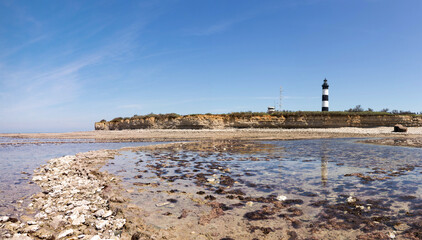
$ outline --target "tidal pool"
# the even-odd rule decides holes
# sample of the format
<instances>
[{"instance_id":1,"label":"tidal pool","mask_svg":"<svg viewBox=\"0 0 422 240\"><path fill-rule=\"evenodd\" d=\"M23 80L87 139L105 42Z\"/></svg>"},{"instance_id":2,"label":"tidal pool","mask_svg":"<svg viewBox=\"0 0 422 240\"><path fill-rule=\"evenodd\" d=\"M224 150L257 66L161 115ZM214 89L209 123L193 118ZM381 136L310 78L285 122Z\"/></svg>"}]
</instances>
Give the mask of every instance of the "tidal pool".
<instances>
[{"instance_id":1,"label":"tidal pool","mask_svg":"<svg viewBox=\"0 0 422 240\"><path fill-rule=\"evenodd\" d=\"M141 206L144 210L143 218L147 224L164 231L172 231L182 239L197 239L202 236L214 239L388 239L422 239L422 149L401 147L381 146L358 143L356 139L319 139L313 140L275 141L253 143L249 142L231 141L185 144L159 149L134 152L127 152L111 161L103 169L121 176L134 204Z\"/></svg>"},{"instance_id":2,"label":"tidal pool","mask_svg":"<svg viewBox=\"0 0 422 240\"><path fill-rule=\"evenodd\" d=\"M35 193L40 191L39 187L31 182L33 170L45 163L50 159L60 157L66 155L73 155L80 152L85 152L93 150L106 149L118 149L123 147L138 146L143 146L151 143L140 142L122 143L94 143L95 140L76 139L58 140L63 143L57 143L57 139L32 139L6 138L0 137L0 215L20 215L23 211L24 201L28 201L28 197Z\"/></svg>"}]
</instances>

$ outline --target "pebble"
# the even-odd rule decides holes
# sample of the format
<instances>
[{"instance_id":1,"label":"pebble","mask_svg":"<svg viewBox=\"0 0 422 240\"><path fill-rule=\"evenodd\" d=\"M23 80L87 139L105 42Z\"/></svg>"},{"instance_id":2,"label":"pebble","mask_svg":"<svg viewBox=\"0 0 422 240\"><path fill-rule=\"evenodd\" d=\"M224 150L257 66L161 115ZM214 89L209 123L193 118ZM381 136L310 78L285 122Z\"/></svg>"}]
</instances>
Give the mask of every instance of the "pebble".
<instances>
[{"instance_id":1,"label":"pebble","mask_svg":"<svg viewBox=\"0 0 422 240\"><path fill-rule=\"evenodd\" d=\"M159 203L155 204L157 208L158 207L162 207L170 204L170 202L162 202L164 203Z\"/></svg>"},{"instance_id":2,"label":"pebble","mask_svg":"<svg viewBox=\"0 0 422 240\"><path fill-rule=\"evenodd\" d=\"M36 214L35 217L37 219L43 219L47 218L47 214L43 212L40 212Z\"/></svg>"},{"instance_id":3,"label":"pebble","mask_svg":"<svg viewBox=\"0 0 422 240\"><path fill-rule=\"evenodd\" d=\"M106 211L102 216L103 218L107 218L113 214L114 213L110 210Z\"/></svg>"},{"instance_id":4,"label":"pebble","mask_svg":"<svg viewBox=\"0 0 422 240\"><path fill-rule=\"evenodd\" d=\"M398 231L405 231L409 229L411 227L405 223L401 223L401 224L394 225L394 229Z\"/></svg>"},{"instance_id":5,"label":"pebble","mask_svg":"<svg viewBox=\"0 0 422 240\"><path fill-rule=\"evenodd\" d=\"M347 199L348 204L349 203L353 203L356 202L356 198L355 198L351 196L350 195Z\"/></svg>"},{"instance_id":6,"label":"pebble","mask_svg":"<svg viewBox=\"0 0 422 240\"><path fill-rule=\"evenodd\" d=\"M13 240L31 240L33 239L26 234L14 234L12 238L10 239Z\"/></svg>"},{"instance_id":7,"label":"pebble","mask_svg":"<svg viewBox=\"0 0 422 240\"><path fill-rule=\"evenodd\" d=\"M69 229L64 231L63 231L59 234L57 238L60 239L65 237L68 236L72 235L74 232L74 230L73 229Z\"/></svg>"},{"instance_id":8,"label":"pebble","mask_svg":"<svg viewBox=\"0 0 422 240\"><path fill-rule=\"evenodd\" d=\"M39 230L34 234L37 237L41 239L52 239L54 238L53 233L52 233L47 230L43 228Z\"/></svg>"},{"instance_id":9,"label":"pebble","mask_svg":"<svg viewBox=\"0 0 422 240\"><path fill-rule=\"evenodd\" d=\"M74 219L73 218L72 225L77 226L81 225L81 224L85 223L85 217L84 215L80 215L80 216Z\"/></svg>"},{"instance_id":10,"label":"pebble","mask_svg":"<svg viewBox=\"0 0 422 240\"><path fill-rule=\"evenodd\" d=\"M122 229L123 227L126 223L126 219L116 219L115 221L115 225L117 230Z\"/></svg>"},{"instance_id":11,"label":"pebble","mask_svg":"<svg viewBox=\"0 0 422 240\"><path fill-rule=\"evenodd\" d=\"M104 209L100 209L94 213L94 216L98 217L102 217L105 213L105 210Z\"/></svg>"},{"instance_id":12,"label":"pebble","mask_svg":"<svg viewBox=\"0 0 422 240\"><path fill-rule=\"evenodd\" d=\"M50 225L53 229L57 229L65 225L66 223L66 222L63 217L62 215L58 215L54 217L53 217L51 222Z\"/></svg>"},{"instance_id":13,"label":"pebble","mask_svg":"<svg viewBox=\"0 0 422 240\"><path fill-rule=\"evenodd\" d=\"M96 220L95 226L97 230L101 230L110 222L106 220L98 220L97 222Z\"/></svg>"},{"instance_id":14,"label":"pebble","mask_svg":"<svg viewBox=\"0 0 422 240\"><path fill-rule=\"evenodd\" d=\"M9 217L7 216L1 216L0 218L0 222L7 222L9 219Z\"/></svg>"},{"instance_id":15,"label":"pebble","mask_svg":"<svg viewBox=\"0 0 422 240\"><path fill-rule=\"evenodd\" d=\"M27 226L25 229L24 227L24 232L29 233L33 233L39 230L41 228L37 225L31 225Z\"/></svg>"},{"instance_id":16,"label":"pebble","mask_svg":"<svg viewBox=\"0 0 422 240\"><path fill-rule=\"evenodd\" d=\"M216 181L216 179L214 178L210 178L206 180L211 183L215 183Z\"/></svg>"},{"instance_id":17,"label":"pebble","mask_svg":"<svg viewBox=\"0 0 422 240\"><path fill-rule=\"evenodd\" d=\"M287 197L283 195L278 195L276 199L279 201L283 201L287 200Z\"/></svg>"}]
</instances>

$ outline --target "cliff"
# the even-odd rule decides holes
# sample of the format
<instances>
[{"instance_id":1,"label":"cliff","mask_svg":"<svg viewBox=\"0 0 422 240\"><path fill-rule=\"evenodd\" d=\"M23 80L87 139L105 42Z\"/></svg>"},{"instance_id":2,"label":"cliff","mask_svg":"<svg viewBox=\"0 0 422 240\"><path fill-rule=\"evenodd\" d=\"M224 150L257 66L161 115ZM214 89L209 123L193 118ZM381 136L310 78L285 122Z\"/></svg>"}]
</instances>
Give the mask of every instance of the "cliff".
<instances>
[{"instance_id":1,"label":"cliff","mask_svg":"<svg viewBox=\"0 0 422 240\"><path fill-rule=\"evenodd\" d=\"M124 119L120 118L109 121L95 122L95 130L111 130L134 129L213 129L236 128L324 128L347 127L373 127L388 126L392 127L396 124L401 124L407 127L418 127L422 126L422 115L405 115L381 114L377 113L369 114L346 113L342 112L338 113L315 113L311 114L304 112L296 112L294 113L281 113L276 115L262 114L257 115L249 114L227 114L213 115L209 114L201 115L187 115L183 116L167 115L157 115L137 116Z\"/></svg>"}]
</instances>

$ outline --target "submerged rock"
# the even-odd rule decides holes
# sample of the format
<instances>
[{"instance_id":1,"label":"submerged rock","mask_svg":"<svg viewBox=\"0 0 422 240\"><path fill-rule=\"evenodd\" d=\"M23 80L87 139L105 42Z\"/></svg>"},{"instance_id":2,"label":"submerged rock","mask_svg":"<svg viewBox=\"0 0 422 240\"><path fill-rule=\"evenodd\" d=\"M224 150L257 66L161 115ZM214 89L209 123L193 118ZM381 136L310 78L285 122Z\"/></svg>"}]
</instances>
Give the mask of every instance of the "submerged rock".
<instances>
[{"instance_id":1,"label":"submerged rock","mask_svg":"<svg viewBox=\"0 0 422 240\"><path fill-rule=\"evenodd\" d=\"M275 198L279 201L284 201L288 198L287 197L283 195L279 195Z\"/></svg>"}]
</instances>

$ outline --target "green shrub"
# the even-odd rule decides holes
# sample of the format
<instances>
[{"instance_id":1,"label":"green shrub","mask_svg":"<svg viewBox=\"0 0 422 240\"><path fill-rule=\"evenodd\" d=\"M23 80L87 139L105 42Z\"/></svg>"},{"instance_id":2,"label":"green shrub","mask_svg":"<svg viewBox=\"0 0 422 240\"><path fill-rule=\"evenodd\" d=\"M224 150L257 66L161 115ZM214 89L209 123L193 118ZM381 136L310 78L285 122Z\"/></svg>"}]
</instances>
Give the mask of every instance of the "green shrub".
<instances>
[{"instance_id":1,"label":"green shrub","mask_svg":"<svg viewBox=\"0 0 422 240\"><path fill-rule=\"evenodd\" d=\"M122 117L119 117L115 118L109 122L119 122L123 120L123 118Z\"/></svg>"},{"instance_id":2,"label":"green shrub","mask_svg":"<svg viewBox=\"0 0 422 240\"><path fill-rule=\"evenodd\" d=\"M320 111L276 111L270 114L266 112L254 112L250 111L244 112L234 112L223 114L213 114L209 113L203 114L198 114L180 115L175 113L161 114L156 114L152 113L145 115L135 115L131 118L125 117L127 118L117 117L109 122L119 122L123 120L145 119L153 117L159 120L174 119L183 116L200 116L202 115L213 116L211 115L235 118L247 118L261 116L289 117L300 116L342 116L346 115L369 116L382 116L395 114L410 115L417 115L416 113L409 111L402 111L394 110L388 113L388 109L384 109L376 112L369 108L368 110L364 111L359 104L355 108L344 111L328 111L324 112ZM107 122L104 119L100 122Z\"/></svg>"}]
</instances>

